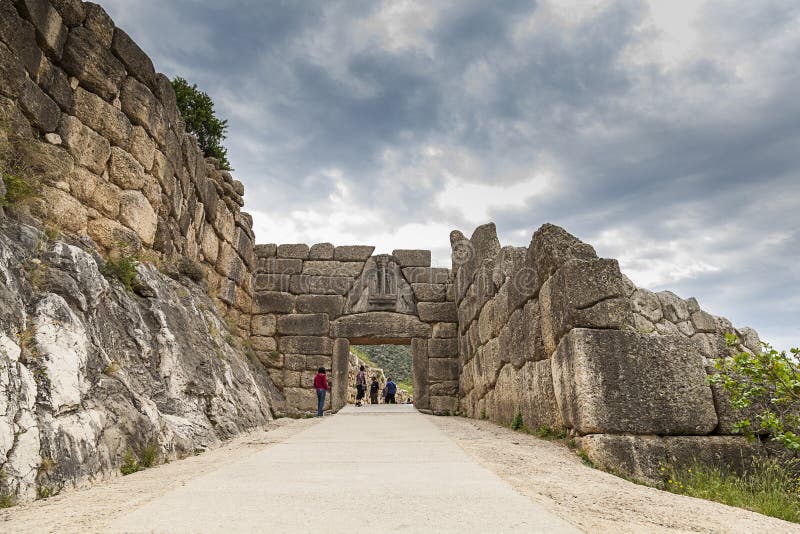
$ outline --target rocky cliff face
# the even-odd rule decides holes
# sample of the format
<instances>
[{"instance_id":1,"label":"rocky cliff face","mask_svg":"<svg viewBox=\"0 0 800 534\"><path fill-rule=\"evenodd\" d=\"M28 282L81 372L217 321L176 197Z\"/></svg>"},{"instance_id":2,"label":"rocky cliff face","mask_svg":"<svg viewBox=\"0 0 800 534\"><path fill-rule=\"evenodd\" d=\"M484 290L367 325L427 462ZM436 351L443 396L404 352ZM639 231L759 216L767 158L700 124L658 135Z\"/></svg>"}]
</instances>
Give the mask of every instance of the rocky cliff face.
<instances>
[{"instance_id":1,"label":"rocky cliff face","mask_svg":"<svg viewBox=\"0 0 800 534\"><path fill-rule=\"evenodd\" d=\"M15 495L21 501L118 474L126 452L135 457L152 445L165 458L191 454L271 419L270 400L272 386L265 370L243 343L228 333L231 326L223 320L202 287L185 278L173 279L149 265L139 264L136 294L100 274L104 260L83 241L49 237L36 228L6 219L0 222L0 470L0 495Z\"/></svg>"}]
</instances>

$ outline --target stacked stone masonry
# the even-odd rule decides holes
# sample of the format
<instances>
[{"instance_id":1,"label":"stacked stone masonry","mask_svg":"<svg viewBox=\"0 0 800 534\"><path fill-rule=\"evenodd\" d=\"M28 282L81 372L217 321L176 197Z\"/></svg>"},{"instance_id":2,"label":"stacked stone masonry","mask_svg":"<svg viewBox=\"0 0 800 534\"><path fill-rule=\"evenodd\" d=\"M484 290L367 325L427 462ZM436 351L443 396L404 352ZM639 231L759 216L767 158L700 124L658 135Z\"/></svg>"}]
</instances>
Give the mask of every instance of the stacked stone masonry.
<instances>
[{"instance_id":1,"label":"stacked stone masonry","mask_svg":"<svg viewBox=\"0 0 800 534\"><path fill-rule=\"evenodd\" d=\"M165 262L178 265L182 257L200 264L211 296L234 322L243 326L239 334L246 335L253 290L250 272L254 266L252 219L242 211L244 187L212 159L204 157L194 137L185 131L169 78L156 72L151 60L124 31L116 27L100 5L72 0L0 0L0 121L10 125L12 149L42 181L41 201L33 208L39 218L65 232L90 238L102 251L109 252L124 246L132 253L145 248Z\"/></svg>"},{"instance_id":2,"label":"stacked stone masonry","mask_svg":"<svg viewBox=\"0 0 800 534\"><path fill-rule=\"evenodd\" d=\"M453 413L457 410L458 372L454 294L449 269L430 268L430 252L421 250L395 250L392 254L373 255L374 247L356 246L334 246L328 242L310 246L304 244L256 245L255 295L252 309L251 344L258 358L263 362L284 397L277 408L289 414L314 411L316 400L313 384L314 375L319 366L332 370L333 394L327 398L327 408L339 409L349 397L350 344L411 344L414 359L415 403L418 408L435 413Z\"/></svg>"},{"instance_id":3,"label":"stacked stone masonry","mask_svg":"<svg viewBox=\"0 0 800 534\"><path fill-rule=\"evenodd\" d=\"M701 310L695 298L684 300L669 291L655 293L637 287L621 273L616 260L598 258L593 248L558 227L544 224L534 235L528 248L500 247L493 223L477 228L469 240L458 231L451 234L458 325L459 381L460 409L469 416L510 424L519 413L527 429L566 429L580 438L591 457L599 464L639 478L658 478L651 458L645 466L638 459L642 449L661 452L664 461L691 460L691 450L675 451L683 447L708 446L720 461L729 461L750 448L741 437L730 436L736 418L724 393L709 384L708 374L713 372L713 360L730 355L724 335L733 332L743 339L748 350L758 350L759 336L751 329L735 330L730 322Z\"/></svg>"}]
</instances>

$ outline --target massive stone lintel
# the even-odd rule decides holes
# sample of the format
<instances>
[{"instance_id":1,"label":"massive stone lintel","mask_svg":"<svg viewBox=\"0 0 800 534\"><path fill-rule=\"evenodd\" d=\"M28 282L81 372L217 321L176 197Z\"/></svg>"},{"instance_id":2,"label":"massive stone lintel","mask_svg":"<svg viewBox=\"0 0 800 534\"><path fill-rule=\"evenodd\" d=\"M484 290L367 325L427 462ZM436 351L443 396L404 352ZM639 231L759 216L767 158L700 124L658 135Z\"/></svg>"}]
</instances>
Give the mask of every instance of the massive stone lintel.
<instances>
[{"instance_id":1,"label":"massive stone lintel","mask_svg":"<svg viewBox=\"0 0 800 534\"><path fill-rule=\"evenodd\" d=\"M369 312L358 314L348 315L331 322L331 336L335 338L346 338L357 344L385 343L410 344L412 338L429 338L431 333L431 327L411 315L388 312Z\"/></svg>"}]
</instances>

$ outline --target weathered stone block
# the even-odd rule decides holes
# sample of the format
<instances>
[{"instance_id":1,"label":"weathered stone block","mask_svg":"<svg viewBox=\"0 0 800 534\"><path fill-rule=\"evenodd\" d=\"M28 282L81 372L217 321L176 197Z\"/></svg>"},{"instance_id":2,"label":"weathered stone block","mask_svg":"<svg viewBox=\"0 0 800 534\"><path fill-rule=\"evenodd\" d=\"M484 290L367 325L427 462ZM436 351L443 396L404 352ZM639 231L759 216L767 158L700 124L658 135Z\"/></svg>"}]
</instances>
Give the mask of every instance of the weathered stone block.
<instances>
[{"instance_id":1,"label":"weathered stone block","mask_svg":"<svg viewBox=\"0 0 800 534\"><path fill-rule=\"evenodd\" d=\"M303 260L308 258L309 250L308 245L302 244L282 244L277 246L277 257L282 258L299 259Z\"/></svg>"},{"instance_id":2,"label":"weathered stone block","mask_svg":"<svg viewBox=\"0 0 800 534\"><path fill-rule=\"evenodd\" d=\"M447 382L442 382L431 384L429 390L431 396L440 396L457 397L459 390L459 385L458 381L445 381Z\"/></svg>"},{"instance_id":3,"label":"weathered stone block","mask_svg":"<svg viewBox=\"0 0 800 534\"><path fill-rule=\"evenodd\" d=\"M252 336L250 339L251 347L252 345L253 350L260 352L274 352L277 348L277 344L274 338L270 336Z\"/></svg>"},{"instance_id":4,"label":"weathered stone block","mask_svg":"<svg viewBox=\"0 0 800 534\"><path fill-rule=\"evenodd\" d=\"M574 329L563 338L551 360L555 393L561 415L565 425L583 434L598 433L623 433L675 435L690 434L709 434L717 425L717 419L702 357L691 342L681 336L650 336L615 330Z\"/></svg>"},{"instance_id":5,"label":"weathered stone block","mask_svg":"<svg viewBox=\"0 0 800 534\"><path fill-rule=\"evenodd\" d=\"M24 83L19 98L19 103L22 110L34 126L43 132L52 132L56 129L61 114L58 105L28 77Z\"/></svg>"},{"instance_id":6,"label":"weathered stone block","mask_svg":"<svg viewBox=\"0 0 800 534\"><path fill-rule=\"evenodd\" d=\"M335 338L340 337L347 338L355 343L372 339L379 339L385 342L407 342L412 338L426 338L430 336L431 327L420 321L412 315L389 312L368 312L341 317L331 323L331 336Z\"/></svg>"},{"instance_id":7,"label":"weathered stone block","mask_svg":"<svg viewBox=\"0 0 800 534\"><path fill-rule=\"evenodd\" d=\"M278 346L279 350L284 353L311 354L321 354L330 355L333 351L333 340L327 337L311 336L284 336L279 339Z\"/></svg>"},{"instance_id":8,"label":"weathered stone block","mask_svg":"<svg viewBox=\"0 0 800 534\"><path fill-rule=\"evenodd\" d=\"M756 443L749 443L744 437L722 436L668 436L668 437L595 434L580 438L580 447L599 468L636 480L652 483L662 483L661 467L665 465L674 466L677 470L689 468L695 462L706 465L723 467L727 470L742 472L749 467L751 461L761 453L761 447Z\"/></svg>"},{"instance_id":9,"label":"weathered stone block","mask_svg":"<svg viewBox=\"0 0 800 534\"><path fill-rule=\"evenodd\" d=\"M83 27L75 27L70 32L63 53L62 64L67 73L79 79L82 85L109 101L117 95L120 86L125 79L126 73L124 66L98 40L95 34Z\"/></svg>"},{"instance_id":10,"label":"weathered stone block","mask_svg":"<svg viewBox=\"0 0 800 534\"><path fill-rule=\"evenodd\" d=\"M572 260L564 263L542 287L539 300L544 344L547 354L552 354L561 338L573 328L608 328L615 329L633 325L633 318L630 301L625 295L625 286L616 260L598 259L590 261Z\"/></svg>"},{"instance_id":11,"label":"weathered stone block","mask_svg":"<svg viewBox=\"0 0 800 534\"><path fill-rule=\"evenodd\" d=\"M130 145L130 139L133 132L133 128L125 114L115 107L96 95L78 87L75 91L72 112L81 122L107 138L112 144L127 150Z\"/></svg>"},{"instance_id":12,"label":"weathered stone block","mask_svg":"<svg viewBox=\"0 0 800 534\"><path fill-rule=\"evenodd\" d=\"M59 124L58 132L70 154L75 158L75 162L89 169L97 174L103 174L111 152L110 144L107 140L84 125L75 117L63 115Z\"/></svg>"},{"instance_id":13,"label":"weathered stone block","mask_svg":"<svg viewBox=\"0 0 800 534\"><path fill-rule=\"evenodd\" d=\"M277 252L277 245L273 244L260 244L254 246L254 252L257 258L271 258L276 256Z\"/></svg>"},{"instance_id":14,"label":"weathered stone block","mask_svg":"<svg viewBox=\"0 0 800 534\"><path fill-rule=\"evenodd\" d=\"M284 355L274 350L270 350L265 352L255 352L259 360L265 366L269 368L283 368L284 364Z\"/></svg>"},{"instance_id":15,"label":"weathered stone block","mask_svg":"<svg viewBox=\"0 0 800 534\"><path fill-rule=\"evenodd\" d=\"M42 181L54 184L66 181L74 168L74 161L64 149L47 143L34 140L28 140L15 148L17 155L25 164L28 171Z\"/></svg>"},{"instance_id":16,"label":"weathered stone block","mask_svg":"<svg viewBox=\"0 0 800 534\"><path fill-rule=\"evenodd\" d=\"M400 265L402 267L430 267L431 263L431 254L430 250L415 250L397 249L392 252L392 254Z\"/></svg>"},{"instance_id":17,"label":"weathered stone block","mask_svg":"<svg viewBox=\"0 0 800 534\"><path fill-rule=\"evenodd\" d=\"M640 314L652 323L656 323L662 320L663 314L660 301L656 294L646 289L638 288L631 297L632 308L636 313Z\"/></svg>"},{"instance_id":18,"label":"weathered stone block","mask_svg":"<svg viewBox=\"0 0 800 534\"><path fill-rule=\"evenodd\" d=\"M307 412L316 412L317 406L317 399L315 390L306 388L292 387L287 386L283 391L287 407L291 407L294 411ZM330 409L331 395L327 395L325 402L325 411ZM297 375L299 385L299 372Z\"/></svg>"},{"instance_id":19,"label":"weathered stone block","mask_svg":"<svg viewBox=\"0 0 800 534\"><path fill-rule=\"evenodd\" d=\"M306 355L304 360L306 370L313 371L317 371L320 367L324 367L326 370L332 367L332 355Z\"/></svg>"},{"instance_id":20,"label":"weathered stone block","mask_svg":"<svg viewBox=\"0 0 800 534\"><path fill-rule=\"evenodd\" d=\"M296 301L297 312L304 313L323 313L327 314L330 320L335 319L341 315L345 301L344 297L336 295L299 295Z\"/></svg>"},{"instance_id":21,"label":"weathered stone block","mask_svg":"<svg viewBox=\"0 0 800 534\"><path fill-rule=\"evenodd\" d=\"M120 197L120 222L135 232L146 246L152 246L157 228L157 215L147 200L141 192L137 191L123 191Z\"/></svg>"},{"instance_id":22,"label":"weathered stone block","mask_svg":"<svg viewBox=\"0 0 800 534\"><path fill-rule=\"evenodd\" d=\"M292 275L290 285L290 291L295 294L311 294L334 295L346 295L349 291L353 284L353 278L349 277L327 276Z\"/></svg>"},{"instance_id":23,"label":"weathered stone block","mask_svg":"<svg viewBox=\"0 0 800 534\"><path fill-rule=\"evenodd\" d=\"M412 283L411 286L418 301L427 302L446 302L447 290L446 285L442 284Z\"/></svg>"},{"instance_id":24,"label":"weathered stone block","mask_svg":"<svg viewBox=\"0 0 800 534\"><path fill-rule=\"evenodd\" d=\"M457 413L458 409L458 401L457 397L441 396L436 396L430 395L430 409L434 415L453 415Z\"/></svg>"},{"instance_id":25,"label":"weathered stone block","mask_svg":"<svg viewBox=\"0 0 800 534\"><path fill-rule=\"evenodd\" d=\"M165 145L168 126L163 106L146 86L132 77L127 77L122 86L120 97L122 110L132 123L143 127L154 140L160 145ZM170 160L176 162L174 157Z\"/></svg>"},{"instance_id":26,"label":"weathered stone block","mask_svg":"<svg viewBox=\"0 0 800 534\"><path fill-rule=\"evenodd\" d=\"M712 333L716 332L716 325L713 315L701 310L691 314L691 321L696 331L700 333Z\"/></svg>"},{"instance_id":27,"label":"weathered stone block","mask_svg":"<svg viewBox=\"0 0 800 534\"><path fill-rule=\"evenodd\" d=\"M36 33L33 24L19 17L11 1L2 1L0 5L0 37L22 62L30 74L36 73L42 60L43 55L36 41Z\"/></svg>"},{"instance_id":28,"label":"weathered stone block","mask_svg":"<svg viewBox=\"0 0 800 534\"><path fill-rule=\"evenodd\" d=\"M432 337L437 338L457 338L457 323L433 323Z\"/></svg>"},{"instance_id":29,"label":"weathered stone block","mask_svg":"<svg viewBox=\"0 0 800 534\"><path fill-rule=\"evenodd\" d=\"M55 66L47 59L43 58L40 64L39 69L35 75L35 81L55 102L63 112L68 112L72 109L73 101L73 91L70 85L67 75L59 68Z\"/></svg>"},{"instance_id":30,"label":"weathered stone block","mask_svg":"<svg viewBox=\"0 0 800 534\"><path fill-rule=\"evenodd\" d=\"M450 270L446 268L416 267L406 267L402 269L403 275L410 284L444 284L450 281Z\"/></svg>"},{"instance_id":31,"label":"weathered stone block","mask_svg":"<svg viewBox=\"0 0 800 534\"><path fill-rule=\"evenodd\" d=\"M118 187L103 180L83 167L78 166L73 169L68 178L71 194L81 202L97 210L111 219L118 219L121 197L121 191Z\"/></svg>"},{"instance_id":32,"label":"weathered stone block","mask_svg":"<svg viewBox=\"0 0 800 534\"><path fill-rule=\"evenodd\" d=\"M144 186L145 180L145 176L143 168L135 158L125 151L117 147L111 147L111 156L109 162L109 177L111 181L122 189L133 190L139 190Z\"/></svg>"},{"instance_id":33,"label":"weathered stone block","mask_svg":"<svg viewBox=\"0 0 800 534\"><path fill-rule=\"evenodd\" d=\"M363 268L363 264L356 262L326 261L304 261L302 268L303 275L324 276L340 276L355 277L359 276Z\"/></svg>"},{"instance_id":34,"label":"weathered stone block","mask_svg":"<svg viewBox=\"0 0 800 534\"><path fill-rule=\"evenodd\" d=\"M90 30L96 37L103 47L110 48L113 38L114 24L111 18L101 6L95 3L84 2L85 15L84 26Z\"/></svg>"},{"instance_id":35,"label":"weathered stone block","mask_svg":"<svg viewBox=\"0 0 800 534\"><path fill-rule=\"evenodd\" d=\"M429 372L427 348L428 340L416 338L412 340L412 364L413 368L414 404L417 409L429 409L430 405L429 384Z\"/></svg>"},{"instance_id":36,"label":"weathered stone block","mask_svg":"<svg viewBox=\"0 0 800 534\"><path fill-rule=\"evenodd\" d=\"M687 303L682 299L670 291L663 291L655 294L660 301L665 319L673 323L677 323L689 320L690 316Z\"/></svg>"},{"instance_id":37,"label":"weathered stone block","mask_svg":"<svg viewBox=\"0 0 800 534\"><path fill-rule=\"evenodd\" d=\"M334 251L334 259L338 261L359 261L364 262L372 255L375 247L369 246L337 246Z\"/></svg>"},{"instance_id":38,"label":"weathered stone block","mask_svg":"<svg viewBox=\"0 0 800 534\"><path fill-rule=\"evenodd\" d=\"M45 50L57 58L60 58L67 38L67 29L62 22L62 18L59 12L51 6L49 2L45 0L19 0L17 3L20 11L35 27L38 40Z\"/></svg>"},{"instance_id":39,"label":"weathered stone block","mask_svg":"<svg viewBox=\"0 0 800 534\"><path fill-rule=\"evenodd\" d=\"M85 12L83 4L80 0L50 0L50 2L53 6L61 15L63 24L69 27L77 26L82 24L85 18Z\"/></svg>"},{"instance_id":40,"label":"weathered stone block","mask_svg":"<svg viewBox=\"0 0 800 534\"><path fill-rule=\"evenodd\" d=\"M299 274L302 270L302 260L296 259L270 258L262 258L258 263L257 269L260 272L271 274L284 274L288 275L295 274Z\"/></svg>"},{"instance_id":41,"label":"weathered stone block","mask_svg":"<svg viewBox=\"0 0 800 534\"><path fill-rule=\"evenodd\" d=\"M277 322L277 330L280 335L299 335L303 336L318 335L327 335L329 330L329 321L327 315L323 314L291 314L278 317Z\"/></svg>"},{"instance_id":42,"label":"weathered stone block","mask_svg":"<svg viewBox=\"0 0 800 534\"><path fill-rule=\"evenodd\" d=\"M37 205L36 213L44 219L57 224L59 228L69 233L81 235L86 234L87 226L87 211L78 201L67 193L58 189L44 185L41 190L41 198Z\"/></svg>"},{"instance_id":43,"label":"weathered stone block","mask_svg":"<svg viewBox=\"0 0 800 534\"><path fill-rule=\"evenodd\" d=\"M529 301L523 308L514 311L507 324L500 332L499 339L501 353L507 354L510 362L517 370L528 362L538 361L547 358L542 338L541 325L539 318L537 300Z\"/></svg>"},{"instance_id":44,"label":"weathered stone block","mask_svg":"<svg viewBox=\"0 0 800 534\"><path fill-rule=\"evenodd\" d=\"M458 380L459 378L460 367L458 361L455 359L437 358L439 359L428 359L428 376L431 381L445 381Z\"/></svg>"},{"instance_id":45,"label":"weathered stone block","mask_svg":"<svg viewBox=\"0 0 800 534\"><path fill-rule=\"evenodd\" d=\"M312 245L309 251L308 259L313 260L332 260L334 257L334 245L330 243L320 243Z\"/></svg>"},{"instance_id":46,"label":"weathered stone block","mask_svg":"<svg viewBox=\"0 0 800 534\"><path fill-rule=\"evenodd\" d=\"M448 338L444 339L436 338L429 339L428 350L429 358L454 358L458 357L458 344L456 338Z\"/></svg>"},{"instance_id":47,"label":"weathered stone block","mask_svg":"<svg viewBox=\"0 0 800 534\"><path fill-rule=\"evenodd\" d=\"M305 371L305 355L299 354L284 354L284 368L291 371ZM302 377L301 379L301 386L302 384ZM304 384L303 387L307 387Z\"/></svg>"},{"instance_id":48,"label":"weathered stone block","mask_svg":"<svg viewBox=\"0 0 800 534\"><path fill-rule=\"evenodd\" d=\"M0 94L16 99L20 94L27 78L24 66L19 62L10 49L0 42L0 78L4 81L0 86Z\"/></svg>"},{"instance_id":49,"label":"weathered stone block","mask_svg":"<svg viewBox=\"0 0 800 534\"><path fill-rule=\"evenodd\" d=\"M221 242L216 266L217 271L221 274L236 282L237 284L241 283L247 271L242 260L233 248L225 241Z\"/></svg>"},{"instance_id":50,"label":"weathered stone block","mask_svg":"<svg viewBox=\"0 0 800 534\"><path fill-rule=\"evenodd\" d=\"M422 321L429 322L458 322L455 304L451 302L445 302L441 303L435 302L420 302L417 306L419 317Z\"/></svg>"},{"instance_id":51,"label":"weathered stone block","mask_svg":"<svg viewBox=\"0 0 800 534\"><path fill-rule=\"evenodd\" d=\"M554 273L564 264L572 259L583 260L597 259L597 255L592 246L584 243L561 228L551 224L545 224L534 233L528 251L528 259L527 263L535 265L540 287Z\"/></svg>"},{"instance_id":52,"label":"weathered stone block","mask_svg":"<svg viewBox=\"0 0 800 534\"><path fill-rule=\"evenodd\" d=\"M253 315L251 319L251 334L257 336L273 336L276 332L277 321L275 315Z\"/></svg>"},{"instance_id":53,"label":"weathered stone block","mask_svg":"<svg viewBox=\"0 0 800 534\"><path fill-rule=\"evenodd\" d=\"M134 243L133 250L140 246L138 237L135 232L125 227L117 221L102 217L88 221L87 232L92 240L101 247L107 250L113 250L119 247L119 243Z\"/></svg>"},{"instance_id":54,"label":"weathered stone block","mask_svg":"<svg viewBox=\"0 0 800 534\"><path fill-rule=\"evenodd\" d=\"M255 291L277 291L288 292L290 284L290 276L281 274L260 274L255 276Z\"/></svg>"},{"instance_id":55,"label":"weathered stone block","mask_svg":"<svg viewBox=\"0 0 800 534\"><path fill-rule=\"evenodd\" d=\"M564 427L556 399L552 376L552 370L551 361L545 360L528 362L519 370L521 379L519 399L520 399L520 412L525 426L533 430L543 427L556 428Z\"/></svg>"},{"instance_id":56,"label":"weathered stone block","mask_svg":"<svg viewBox=\"0 0 800 534\"><path fill-rule=\"evenodd\" d=\"M253 314L282 313L290 313L293 311L295 298L294 295L281 292L261 292L254 295L253 306Z\"/></svg>"},{"instance_id":57,"label":"weathered stone block","mask_svg":"<svg viewBox=\"0 0 800 534\"><path fill-rule=\"evenodd\" d=\"M148 56L142 50L125 32L118 28L114 28L111 49L114 54L120 59L127 69L128 74L135 77L154 91L156 87L156 73L152 62Z\"/></svg>"}]
</instances>

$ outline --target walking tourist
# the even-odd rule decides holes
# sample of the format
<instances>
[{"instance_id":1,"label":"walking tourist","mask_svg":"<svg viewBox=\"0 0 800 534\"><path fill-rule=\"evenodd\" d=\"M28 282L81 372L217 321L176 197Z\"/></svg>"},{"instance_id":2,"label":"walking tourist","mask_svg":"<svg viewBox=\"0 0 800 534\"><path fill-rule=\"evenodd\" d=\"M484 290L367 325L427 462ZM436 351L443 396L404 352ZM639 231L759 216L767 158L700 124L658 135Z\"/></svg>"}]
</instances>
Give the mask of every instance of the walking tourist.
<instances>
[{"instance_id":1,"label":"walking tourist","mask_svg":"<svg viewBox=\"0 0 800 534\"><path fill-rule=\"evenodd\" d=\"M362 406L362 399L364 398L366 390L366 381L365 368L362 364L356 378L356 390L357 388L356 404L355 405L359 407Z\"/></svg>"},{"instance_id":2,"label":"walking tourist","mask_svg":"<svg viewBox=\"0 0 800 534\"><path fill-rule=\"evenodd\" d=\"M314 378L314 385L317 394L318 404L317 416L322 418L323 414L326 392L330 389L327 378L325 367L320 367Z\"/></svg>"},{"instance_id":3,"label":"walking tourist","mask_svg":"<svg viewBox=\"0 0 800 534\"><path fill-rule=\"evenodd\" d=\"M395 395L397 390L397 386L395 382L389 377L386 384L386 398L385 403L392 404L396 403L395 399Z\"/></svg>"},{"instance_id":4,"label":"walking tourist","mask_svg":"<svg viewBox=\"0 0 800 534\"><path fill-rule=\"evenodd\" d=\"M378 404L378 396L379 384L376 377L372 376L372 381L370 385L370 404Z\"/></svg>"}]
</instances>

